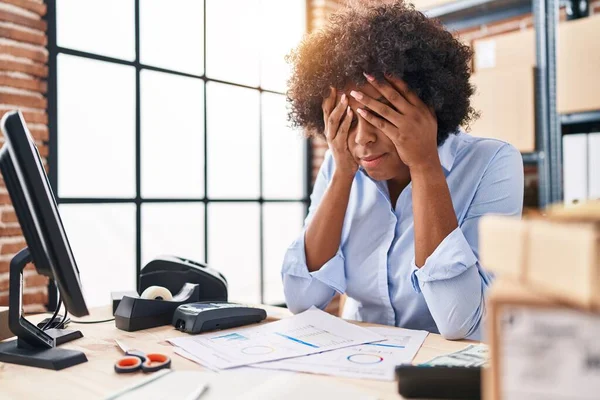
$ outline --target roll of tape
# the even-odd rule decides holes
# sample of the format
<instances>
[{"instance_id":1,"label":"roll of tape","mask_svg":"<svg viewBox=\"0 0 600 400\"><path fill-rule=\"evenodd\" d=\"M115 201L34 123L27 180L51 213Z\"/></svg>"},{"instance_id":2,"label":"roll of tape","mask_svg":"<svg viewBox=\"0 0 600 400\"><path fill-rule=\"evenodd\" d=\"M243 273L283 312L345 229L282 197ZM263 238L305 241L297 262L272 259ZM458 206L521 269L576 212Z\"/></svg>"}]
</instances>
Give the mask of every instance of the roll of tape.
<instances>
[{"instance_id":1,"label":"roll of tape","mask_svg":"<svg viewBox=\"0 0 600 400\"><path fill-rule=\"evenodd\" d=\"M145 289L141 295L141 299L149 299L158 300L171 301L173 297L169 290L163 287L157 286L151 286Z\"/></svg>"}]
</instances>

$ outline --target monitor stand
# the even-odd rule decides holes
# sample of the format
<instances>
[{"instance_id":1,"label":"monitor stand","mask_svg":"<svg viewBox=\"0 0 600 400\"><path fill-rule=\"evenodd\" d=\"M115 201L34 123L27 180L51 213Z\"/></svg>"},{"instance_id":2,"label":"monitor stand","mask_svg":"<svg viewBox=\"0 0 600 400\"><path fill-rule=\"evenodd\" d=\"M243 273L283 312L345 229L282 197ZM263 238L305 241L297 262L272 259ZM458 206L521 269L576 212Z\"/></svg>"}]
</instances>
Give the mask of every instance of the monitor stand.
<instances>
[{"instance_id":1,"label":"monitor stand","mask_svg":"<svg viewBox=\"0 0 600 400\"><path fill-rule=\"evenodd\" d=\"M30 366L55 370L61 370L87 361L85 354L79 351L55 348L58 345L84 336L78 331L71 331L59 329L51 329L44 331L28 321L22 314L23 270L32 259L28 248L24 248L11 260L10 267L9 296L9 328L17 336L15 340L0 342L0 362Z\"/></svg>"}]
</instances>

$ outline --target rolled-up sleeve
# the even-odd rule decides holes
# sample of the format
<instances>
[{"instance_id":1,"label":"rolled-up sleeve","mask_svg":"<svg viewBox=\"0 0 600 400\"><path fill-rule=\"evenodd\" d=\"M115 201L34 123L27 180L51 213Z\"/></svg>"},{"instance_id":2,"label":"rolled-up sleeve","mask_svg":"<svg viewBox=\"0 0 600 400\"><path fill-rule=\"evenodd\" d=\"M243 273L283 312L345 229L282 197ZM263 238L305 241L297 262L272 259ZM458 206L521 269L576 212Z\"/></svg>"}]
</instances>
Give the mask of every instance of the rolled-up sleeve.
<instances>
[{"instance_id":1,"label":"rolled-up sleeve","mask_svg":"<svg viewBox=\"0 0 600 400\"><path fill-rule=\"evenodd\" d=\"M304 228L301 234L289 247L284 257L282 268L282 277L286 302L289 309L295 313L305 311L314 305L324 310L336 293L344 293L346 289L345 260L341 249L317 271L309 272L306 262L305 243L305 231L313 216L328 186L333 167L333 161L331 155L327 152L314 186L309 211L304 224Z\"/></svg>"},{"instance_id":2,"label":"rolled-up sleeve","mask_svg":"<svg viewBox=\"0 0 600 400\"><path fill-rule=\"evenodd\" d=\"M344 262L344 257L340 249L333 258L329 260L317 271L309 272L306 264L304 244L304 233L288 249L285 256L282 271L285 296L288 307L294 313L302 312L314 305L322 309L326 307L336 293L344 293L346 289L346 284Z\"/></svg>"},{"instance_id":3,"label":"rolled-up sleeve","mask_svg":"<svg viewBox=\"0 0 600 400\"><path fill-rule=\"evenodd\" d=\"M485 293L493 278L478 262L478 222L482 216L488 214L520 216L522 211L523 193L524 186L522 157L514 147L506 144L500 148L488 165L466 214L460 225L445 238L428 258L420 269L412 262L411 282L415 291L422 294L441 334L448 339L460 339L465 337L481 340L481 327L485 312Z\"/></svg>"},{"instance_id":4,"label":"rolled-up sleeve","mask_svg":"<svg viewBox=\"0 0 600 400\"><path fill-rule=\"evenodd\" d=\"M464 235L460 227L458 227L449 234L426 260L425 264L420 268L416 267L415 258L412 259L413 275L412 279L413 287L417 292L421 292L420 284L433 281L451 279L463 273L469 268L475 265L478 261L470 245Z\"/></svg>"}]
</instances>

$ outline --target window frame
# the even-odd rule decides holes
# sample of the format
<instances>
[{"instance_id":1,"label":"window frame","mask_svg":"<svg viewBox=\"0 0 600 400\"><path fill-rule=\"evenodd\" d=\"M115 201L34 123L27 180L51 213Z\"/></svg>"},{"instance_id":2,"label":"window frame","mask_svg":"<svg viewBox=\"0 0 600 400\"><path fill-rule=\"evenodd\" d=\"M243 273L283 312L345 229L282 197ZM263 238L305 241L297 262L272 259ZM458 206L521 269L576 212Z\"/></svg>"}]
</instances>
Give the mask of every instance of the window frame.
<instances>
[{"instance_id":1,"label":"window frame","mask_svg":"<svg viewBox=\"0 0 600 400\"><path fill-rule=\"evenodd\" d=\"M312 188L312 146L310 138L304 141L305 167L303 189L303 197L295 199L269 199L263 197L263 148L262 93L285 94L281 92L265 89L260 86L251 86L206 77L206 0L203 1L204 17L204 72L202 76L144 64L140 62L140 0L134 0L135 60L129 61L58 46L56 34L56 0L48 0L46 19L48 26L48 108L49 152L47 160L49 168L48 176L58 204L115 204L122 203L135 204L136 210L135 233L136 245L136 289L139 284L139 276L142 265L142 204L165 203L204 203L204 252L206 261L210 266L210 256L208 246L209 203L259 203L260 271L260 302L264 301L265 294L264 273L264 241L263 212L265 203L302 203L307 214ZM134 198L70 197L60 197L58 183L58 142L59 128L57 124L57 100L58 96L57 77L57 57L62 54L133 67L135 68L135 175L136 185ZM204 119L204 196L196 198L141 198L141 106L140 74L143 69L153 71L202 80L204 101L203 107ZM207 82L215 82L259 91L259 195L258 199L224 198L217 199L208 197L207 140ZM48 288L48 310L55 310L58 300L58 293L55 285L51 279ZM309 1L306 1L306 30L310 29Z\"/></svg>"}]
</instances>

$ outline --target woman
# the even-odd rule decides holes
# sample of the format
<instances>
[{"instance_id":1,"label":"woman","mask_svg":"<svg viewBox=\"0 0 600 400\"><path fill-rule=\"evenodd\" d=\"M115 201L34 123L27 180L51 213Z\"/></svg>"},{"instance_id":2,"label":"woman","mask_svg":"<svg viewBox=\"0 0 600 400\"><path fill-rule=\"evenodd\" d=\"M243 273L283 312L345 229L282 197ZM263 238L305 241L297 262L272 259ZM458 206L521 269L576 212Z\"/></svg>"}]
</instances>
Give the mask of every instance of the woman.
<instances>
[{"instance_id":1,"label":"woman","mask_svg":"<svg viewBox=\"0 0 600 400\"><path fill-rule=\"evenodd\" d=\"M471 50L459 42L438 23L401 2L386 5L346 9L332 18L328 27L309 36L290 56L294 69L290 84L291 121L316 135L324 136L329 147L317 178L303 232L287 251L282 268L285 296L289 308L296 313L314 306L324 308L337 292L348 295L343 317L439 333L448 339L479 338L485 306L484 297L492 277L478 262L477 222L484 214L521 215L523 194L523 165L520 153L510 145L497 140L472 137L459 129L477 117L469 102L474 89L469 83Z\"/></svg>"}]
</instances>

